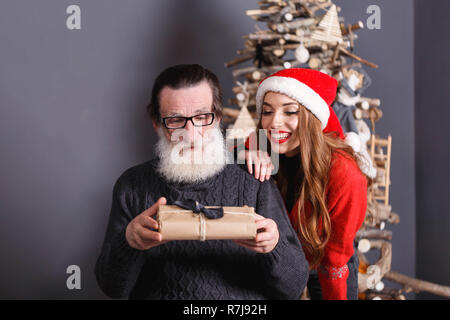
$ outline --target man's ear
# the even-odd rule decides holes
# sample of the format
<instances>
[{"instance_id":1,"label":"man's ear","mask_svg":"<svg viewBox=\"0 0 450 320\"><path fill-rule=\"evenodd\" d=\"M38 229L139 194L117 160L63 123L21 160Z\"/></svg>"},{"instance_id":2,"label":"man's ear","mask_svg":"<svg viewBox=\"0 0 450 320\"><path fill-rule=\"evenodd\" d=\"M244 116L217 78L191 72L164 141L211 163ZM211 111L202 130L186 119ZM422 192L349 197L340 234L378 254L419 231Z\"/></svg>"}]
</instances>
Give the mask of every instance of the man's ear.
<instances>
[{"instance_id":1,"label":"man's ear","mask_svg":"<svg viewBox=\"0 0 450 320\"><path fill-rule=\"evenodd\" d=\"M152 124L155 131L156 132L157 132L161 124L153 119L152 120Z\"/></svg>"},{"instance_id":2,"label":"man's ear","mask_svg":"<svg viewBox=\"0 0 450 320\"><path fill-rule=\"evenodd\" d=\"M220 116L216 115L215 118L215 120L214 121L218 123L219 125L222 119L222 116Z\"/></svg>"}]
</instances>

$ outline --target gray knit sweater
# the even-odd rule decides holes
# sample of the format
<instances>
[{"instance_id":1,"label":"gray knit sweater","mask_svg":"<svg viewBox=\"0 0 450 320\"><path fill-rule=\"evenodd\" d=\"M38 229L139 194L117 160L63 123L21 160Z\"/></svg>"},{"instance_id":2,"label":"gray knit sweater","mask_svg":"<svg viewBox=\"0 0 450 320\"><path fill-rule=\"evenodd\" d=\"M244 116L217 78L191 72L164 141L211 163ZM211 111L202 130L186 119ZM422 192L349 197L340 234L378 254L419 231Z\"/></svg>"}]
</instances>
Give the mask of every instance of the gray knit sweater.
<instances>
[{"instance_id":1,"label":"gray knit sweater","mask_svg":"<svg viewBox=\"0 0 450 320\"><path fill-rule=\"evenodd\" d=\"M241 166L230 164L213 177L197 184L185 184L169 183L156 172L157 158L128 169L122 174L114 185L111 211L103 246L95 267L95 272L98 284L105 294L112 298L149 299L277 299L298 299L306 284L308 277L308 265L297 237L289 222L284 204L278 190L272 181L261 183L252 176ZM254 208L260 215L273 219L277 224L280 235L280 240L273 251L265 254L257 253L240 246L229 240L189 241L171 241L145 251L136 250L128 245L125 236L126 227L133 218L152 205L162 196L166 197L168 205L177 200L194 199L205 205L236 206L247 205Z\"/></svg>"}]
</instances>

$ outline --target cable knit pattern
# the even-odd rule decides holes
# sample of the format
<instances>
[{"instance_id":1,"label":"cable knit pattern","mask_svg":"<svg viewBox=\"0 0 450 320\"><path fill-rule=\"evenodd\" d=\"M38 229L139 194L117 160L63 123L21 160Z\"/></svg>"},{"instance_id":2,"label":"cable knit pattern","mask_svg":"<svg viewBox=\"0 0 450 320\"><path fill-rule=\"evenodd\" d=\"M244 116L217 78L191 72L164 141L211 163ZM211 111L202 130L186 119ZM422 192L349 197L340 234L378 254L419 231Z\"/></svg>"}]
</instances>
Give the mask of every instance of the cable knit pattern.
<instances>
[{"instance_id":1,"label":"cable knit pattern","mask_svg":"<svg viewBox=\"0 0 450 320\"><path fill-rule=\"evenodd\" d=\"M235 164L229 165L215 176L201 183L195 184L168 183L156 171L157 158L126 170L119 178L114 186L111 212L102 250L95 266L97 280L102 290L111 298L150 299L298 299L306 284L308 277L308 265L297 237L291 226L282 200L277 188L271 180L261 183L248 174L246 169ZM160 196L166 197L168 205L177 200L195 199L205 205L236 206L248 205L255 208L256 212L275 221L279 229L280 239L274 250L266 254L260 254L237 245L230 240L188 241L172 241L145 251L139 251L129 246L125 238L125 228L131 220L156 202Z\"/></svg>"}]
</instances>

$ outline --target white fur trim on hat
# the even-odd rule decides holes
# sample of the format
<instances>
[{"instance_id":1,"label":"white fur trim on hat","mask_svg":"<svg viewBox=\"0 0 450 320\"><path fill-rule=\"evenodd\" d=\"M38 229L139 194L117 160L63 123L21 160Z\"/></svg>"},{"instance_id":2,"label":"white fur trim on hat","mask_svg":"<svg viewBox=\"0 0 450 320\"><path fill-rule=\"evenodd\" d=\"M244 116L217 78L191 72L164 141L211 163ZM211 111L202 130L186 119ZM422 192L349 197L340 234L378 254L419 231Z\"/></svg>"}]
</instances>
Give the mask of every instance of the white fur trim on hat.
<instances>
[{"instance_id":1,"label":"white fur trim on hat","mask_svg":"<svg viewBox=\"0 0 450 320\"><path fill-rule=\"evenodd\" d=\"M322 129L326 127L330 115L329 106L322 97L307 85L293 78L275 76L271 76L264 80L259 86L256 97L256 104L258 117L260 117L262 110L262 105L265 94L270 91L281 93L286 95L300 103L309 110L321 121Z\"/></svg>"}]
</instances>

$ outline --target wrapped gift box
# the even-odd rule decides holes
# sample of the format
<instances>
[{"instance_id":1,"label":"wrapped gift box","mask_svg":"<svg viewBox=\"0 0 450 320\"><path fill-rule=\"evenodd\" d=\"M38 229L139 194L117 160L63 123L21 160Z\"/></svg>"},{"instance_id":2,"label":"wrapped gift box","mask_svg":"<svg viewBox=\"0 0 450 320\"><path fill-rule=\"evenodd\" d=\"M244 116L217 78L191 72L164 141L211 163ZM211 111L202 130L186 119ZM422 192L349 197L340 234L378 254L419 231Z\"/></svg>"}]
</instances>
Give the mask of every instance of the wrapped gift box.
<instances>
[{"instance_id":1,"label":"wrapped gift box","mask_svg":"<svg viewBox=\"0 0 450 320\"><path fill-rule=\"evenodd\" d=\"M194 213L193 211L184 209L174 205L159 205L158 214L159 231L162 235L163 240L200 240L249 239L255 239L256 235L255 212L253 207L222 207L224 212L223 217L216 219L209 219L202 213ZM219 207L205 207L208 208L221 208Z\"/></svg>"}]
</instances>

